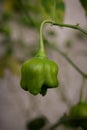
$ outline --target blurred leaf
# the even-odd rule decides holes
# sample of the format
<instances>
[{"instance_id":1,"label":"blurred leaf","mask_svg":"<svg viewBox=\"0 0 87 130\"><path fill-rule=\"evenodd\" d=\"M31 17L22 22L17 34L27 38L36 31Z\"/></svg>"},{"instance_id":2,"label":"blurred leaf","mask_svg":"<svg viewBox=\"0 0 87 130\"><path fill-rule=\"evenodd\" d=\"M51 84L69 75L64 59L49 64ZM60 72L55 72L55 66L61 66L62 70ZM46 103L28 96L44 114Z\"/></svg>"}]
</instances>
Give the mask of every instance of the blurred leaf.
<instances>
[{"instance_id":1,"label":"blurred leaf","mask_svg":"<svg viewBox=\"0 0 87 130\"><path fill-rule=\"evenodd\" d=\"M27 130L40 130L45 126L47 119L46 118L42 116L43 117L40 117L36 118L31 121L27 123Z\"/></svg>"},{"instance_id":2,"label":"blurred leaf","mask_svg":"<svg viewBox=\"0 0 87 130\"><path fill-rule=\"evenodd\" d=\"M36 28L34 27L39 28L38 22L36 25L35 20L33 21L31 17L30 16L26 14L27 15L24 14L22 15L21 16L19 20L19 22L26 26L31 26L29 27Z\"/></svg>"},{"instance_id":3,"label":"blurred leaf","mask_svg":"<svg viewBox=\"0 0 87 130\"><path fill-rule=\"evenodd\" d=\"M4 70L6 66L4 65L6 65L5 60L4 58L0 58L0 77L3 77L4 75Z\"/></svg>"},{"instance_id":4,"label":"blurred leaf","mask_svg":"<svg viewBox=\"0 0 87 130\"><path fill-rule=\"evenodd\" d=\"M52 20L53 16L53 12L54 4L54 0L50 0L44 1L46 0L41 0L42 8L43 8L43 12L42 12L44 16L44 19L51 18ZM65 8L63 0L55 0L56 4L55 11L55 18L56 22L61 23L63 22L64 18L64 14Z\"/></svg>"},{"instance_id":5,"label":"blurred leaf","mask_svg":"<svg viewBox=\"0 0 87 130\"><path fill-rule=\"evenodd\" d=\"M66 114L64 114L56 123L51 126L49 130L55 130L55 128L60 127L58 126L63 125L68 128L79 128L80 127L85 130L87 129L87 117L71 117Z\"/></svg>"},{"instance_id":6,"label":"blurred leaf","mask_svg":"<svg viewBox=\"0 0 87 130\"><path fill-rule=\"evenodd\" d=\"M5 12L11 12L13 10L14 0L4 0L3 4L3 8Z\"/></svg>"},{"instance_id":7,"label":"blurred leaf","mask_svg":"<svg viewBox=\"0 0 87 130\"><path fill-rule=\"evenodd\" d=\"M67 40L65 43L65 45L67 48L71 48L73 44L71 40Z\"/></svg>"},{"instance_id":8,"label":"blurred leaf","mask_svg":"<svg viewBox=\"0 0 87 130\"><path fill-rule=\"evenodd\" d=\"M16 11L18 16L19 14L19 17L23 24L24 23L26 25L39 28L40 25L43 20L51 18L49 19L52 19L53 15L54 1L52 0L46 0L48 1L42 0L33 0L35 1L27 0L26 1L18 0L20 1L16 0L12 0L14 1L9 0L5 0L3 4L3 7L5 11L3 12L7 12L4 14L7 14L7 19L9 15L8 14L14 11L14 14ZM60 22L59 23L63 22L64 18L64 14L65 8L63 0L58 0L58 1L56 0L55 14L56 18L56 22Z\"/></svg>"},{"instance_id":9,"label":"blurred leaf","mask_svg":"<svg viewBox=\"0 0 87 130\"><path fill-rule=\"evenodd\" d=\"M68 116L65 114L64 116L60 118L59 122L61 123L59 124L62 124L67 127L71 127L76 128L80 127L84 129L87 129L87 117L72 117Z\"/></svg>"},{"instance_id":10,"label":"blurred leaf","mask_svg":"<svg viewBox=\"0 0 87 130\"><path fill-rule=\"evenodd\" d=\"M0 78L4 76L4 67L2 65L2 68L0 64Z\"/></svg>"},{"instance_id":11,"label":"blurred leaf","mask_svg":"<svg viewBox=\"0 0 87 130\"><path fill-rule=\"evenodd\" d=\"M43 20L51 18L52 20L53 15L52 17L53 13L53 1L51 0L43 1L45 0L35 0L31 2L31 0L28 0L27 2L27 6L26 4L26 0L25 3L22 4L22 8L23 12L22 10L23 15L21 17L22 23L24 22L25 24L30 25L34 27L40 28L39 27L40 25ZM59 0L55 2L57 3L56 6L56 22L60 22L59 23L63 22L64 18L64 14L65 8L64 4L62 0Z\"/></svg>"},{"instance_id":12,"label":"blurred leaf","mask_svg":"<svg viewBox=\"0 0 87 130\"><path fill-rule=\"evenodd\" d=\"M7 25L0 24L0 33L2 33L6 36L8 36L6 37L10 36L11 32L11 30L9 26Z\"/></svg>"},{"instance_id":13,"label":"blurred leaf","mask_svg":"<svg viewBox=\"0 0 87 130\"><path fill-rule=\"evenodd\" d=\"M6 22L9 21L12 17L12 12L3 12L2 19L5 23Z\"/></svg>"},{"instance_id":14,"label":"blurred leaf","mask_svg":"<svg viewBox=\"0 0 87 130\"><path fill-rule=\"evenodd\" d=\"M13 74L20 75L20 67L21 67L18 61L12 57L9 57L7 60L7 66Z\"/></svg>"},{"instance_id":15,"label":"blurred leaf","mask_svg":"<svg viewBox=\"0 0 87 130\"><path fill-rule=\"evenodd\" d=\"M50 29L47 33L48 36L52 36L51 37L56 35L56 32L55 32L51 30Z\"/></svg>"},{"instance_id":16,"label":"blurred leaf","mask_svg":"<svg viewBox=\"0 0 87 130\"><path fill-rule=\"evenodd\" d=\"M19 77L20 73L20 70L21 66L19 62L11 56L7 55L3 56L0 60L0 76L1 78L4 74L4 69L8 68L12 73L18 75Z\"/></svg>"},{"instance_id":17,"label":"blurred leaf","mask_svg":"<svg viewBox=\"0 0 87 130\"><path fill-rule=\"evenodd\" d=\"M86 17L87 15L87 0L80 0L81 4L83 7L86 13Z\"/></svg>"}]
</instances>

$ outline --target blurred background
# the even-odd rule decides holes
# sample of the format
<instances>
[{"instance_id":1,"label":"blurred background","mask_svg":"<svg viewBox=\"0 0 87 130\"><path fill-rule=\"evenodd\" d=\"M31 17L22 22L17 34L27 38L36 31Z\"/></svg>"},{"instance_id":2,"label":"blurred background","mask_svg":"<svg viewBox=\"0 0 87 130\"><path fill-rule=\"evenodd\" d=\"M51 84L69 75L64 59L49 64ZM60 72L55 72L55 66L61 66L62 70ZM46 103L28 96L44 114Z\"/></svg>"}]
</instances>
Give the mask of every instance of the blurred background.
<instances>
[{"instance_id":1,"label":"blurred background","mask_svg":"<svg viewBox=\"0 0 87 130\"><path fill-rule=\"evenodd\" d=\"M59 121L62 116L69 111L70 107L77 103L79 100L82 80L82 76L71 66L69 62L47 43L51 43L55 45L69 57L83 72L87 73L87 36L78 31L72 29L66 28L61 28L57 26L50 26L48 23L44 28L44 40L46 52L48 57L53 60L58 64L59 68L59 72L58 76L59 82L59 87L54 89L49 89L47 93L44 97L40 95L34 96L27 92L22 89L20 85L20 69L23 62L28 59L34 56L38 50L39 44L39 31L40 25L42 20L49 18L44 8L44 4L48 3L46 7L51 5L44 0L41 4L41 0L12 0L14 1L8 0L0 0L0 130L46 130L52 125ZM79 0L63 0L61 6L58 11L60 12L58 16L60 23L64 18L64 23L75 24L81 24L79 25L87 31L87 20L85 12ZM63 125L62 125L54 130L72 130L72 128L67 128ZM87 102L87 82L86 80L84 91L84 98ZM34 129L31 124L36 123L37 125L39 121L39 126L35 125Z\"/></svg>"}]
</instances>

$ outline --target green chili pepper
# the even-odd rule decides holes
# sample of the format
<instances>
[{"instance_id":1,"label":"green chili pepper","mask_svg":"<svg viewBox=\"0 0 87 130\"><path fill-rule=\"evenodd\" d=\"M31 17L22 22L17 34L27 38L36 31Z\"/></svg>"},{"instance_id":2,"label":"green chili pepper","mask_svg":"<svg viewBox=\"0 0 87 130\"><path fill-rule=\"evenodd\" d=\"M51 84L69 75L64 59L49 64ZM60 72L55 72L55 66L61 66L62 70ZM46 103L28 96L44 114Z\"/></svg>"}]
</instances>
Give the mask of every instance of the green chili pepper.
<instances>
[{"instance_id":1,"label":"green chili pepper","mask_svg":"<svg viewBox=\"0 0 87 130\"><path fill-rule=\"evenodd\" d=\"M57 74L58 72L58 67L56 63L50 60L45 56L41 56L38 54L39 55L35 55L37 56L27 61L22 65L21 72L21 86L23 89L28 91L34 95L37 95L39 93L43 95L44 96L46 94L47 90L47 88L54 88L58 86Z\"/></svg>"},{"instance_id":2,"label":"green chili pepper","mask_svg":"<svg viewBox=\"0 0 87 130\"><path fill-rule=\"evenodd\" d=\"M35 57L27 61L22 65L21 72L21 87L25 90L29 91L31 94L36 95L40 93L41 94L44 96L46 94L47 90L47 88L54 88L58 86L58 81L57 77L58 71L58 67L56 63L48 59L46 56L44 48L43 39L42 33L43 25L49 21L47 20L46 20L41 23L40 32L40 46L39 51Z\"/></svg>"},{"instance_id":3,"label":"green chili pepper","mask_svg":"<svg viewBox=\"0 0 87 130\"><path fill-rule=\"evenodd\" d=\"M87 129L87 103L85 102L81 102L71 108L69 114L70 121L70 125L73 127L80 127L84 129L84 130Z\"/></svg>"},{"instance_id":4,"label":"green chili pepper","mask_svg":"<svg viewBox=\"0 0 87 130\"><path fill-rule=\"evenodd\" d=\"M87 103L83 102L81 103L80 103L76 105L71 108L70 113L69 115L73 117L87 117Z\"/></svg>"}]
</instances>

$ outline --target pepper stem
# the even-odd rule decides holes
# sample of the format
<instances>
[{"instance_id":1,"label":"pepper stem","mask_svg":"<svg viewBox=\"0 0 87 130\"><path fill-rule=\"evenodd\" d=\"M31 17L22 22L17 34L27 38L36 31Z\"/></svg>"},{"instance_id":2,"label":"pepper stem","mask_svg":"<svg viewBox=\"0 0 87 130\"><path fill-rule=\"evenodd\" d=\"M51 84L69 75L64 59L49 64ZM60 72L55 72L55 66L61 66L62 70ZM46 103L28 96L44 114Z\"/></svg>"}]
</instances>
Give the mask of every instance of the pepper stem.
<instances>
[{"instance_id":1,"label":"pepper stem","mask_svg":"<svg viewBox=\"0 0 87 130\"><path fill-rule=\"evenodd\" d=\"M75 24L77 25L63 24L56 23L52 20L45 20L41 23L40 30L40 48L38 53L37 56L46 56L44 47L43 36L43 28L44 24L49 23L53 25L62 27L66 27L78 30L86 35L87 35L87 31L82 29L79 25ZM79 72L83 74L82 75L84 74L78 69ZM78 68L74 65L74 66L76 69ZM69 60L70 59L66 58L67 59ZM87 75L84 76L87 77ZM54 10L54 12L55 12L55 11ZM63 53L63 55L64 55L64 54ZM70 62L71 62L72 61L70 61Z\"/></svg>"},{"instance_id":2,"label":"pepper stem","mask_svg":"<svg viewBox=\"0 0 87 130\"><path fill-rule=\"evenodd\" d=\"M45 56L46 56L44 47L43 34L43 28L44 24L48 23L52 24L53 22L50 20L45 20L41 23L40 30L40 50L39 51L40 55Z\"/></svg>"}]
</instances>

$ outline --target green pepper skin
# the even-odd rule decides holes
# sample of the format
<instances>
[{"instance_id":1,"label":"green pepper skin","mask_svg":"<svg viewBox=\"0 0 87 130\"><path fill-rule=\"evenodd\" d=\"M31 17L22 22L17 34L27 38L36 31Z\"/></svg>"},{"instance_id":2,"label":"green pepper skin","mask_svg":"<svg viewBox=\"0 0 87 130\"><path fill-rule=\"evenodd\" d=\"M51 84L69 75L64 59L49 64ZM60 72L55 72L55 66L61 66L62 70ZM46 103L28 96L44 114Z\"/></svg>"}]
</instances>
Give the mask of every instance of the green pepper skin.
<instances>
[{"instance_id":1,"label":"green pepper skin","mask_svg":"<svg viewBox=\"0 0 87 130\"><path fill-rule=\"evenodd\" d=\"M76 105L71 108L70 113L69 115L73 117L87 117L87 103L83 102L84 103L80 103Z\"/></svg>"},{"instance_id":2,"label":"green pepper skin","mask_svg":"<svg viewBox=\"0 0 87 130\"><path fill-rule=\"evenodd\" d=\"M80 127L84 129L85 130L87 129L87 103L86 102L82 102L80 103L79 103L71 108L70 113L69 111L70 125L73 127Z\"/></svg>"},{"instance_id":3,"label":"green pepper skin","mask_svg":"<svg viewBox=\"0 0 87 130\"><path fill-rule=\"evenodd\" d=\"M47 88L54 88L58 86L58 81L57 77L58 71L58 67L56 63L50 60L46 57L42 56L44 57L37 56L27 61L22 65L21 72L21 81L20 83L22 88L25 90L29 91L31 94L36 95L40 93L41 94L44 96L46 94L47 90Z\"/></svg>"}]
</instances>

